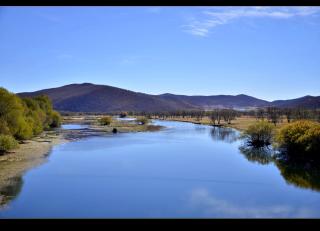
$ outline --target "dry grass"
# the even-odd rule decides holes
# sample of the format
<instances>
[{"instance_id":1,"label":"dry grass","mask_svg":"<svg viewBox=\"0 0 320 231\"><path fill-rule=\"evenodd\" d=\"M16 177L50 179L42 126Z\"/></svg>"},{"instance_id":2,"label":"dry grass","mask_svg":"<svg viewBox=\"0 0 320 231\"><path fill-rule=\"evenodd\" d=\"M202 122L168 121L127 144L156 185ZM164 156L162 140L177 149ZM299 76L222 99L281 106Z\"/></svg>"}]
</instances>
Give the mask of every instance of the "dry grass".
<instances>
[{"instance_id":1,"label":"dry grass","mask_svg":"<svg viewBox=\"0 0 320 231\"><path fill-rule=\"evenodd\" d=\"M118 132L122 133L127 132L137 132L152 131L156 131L160 130L163 126L157 126L150 124L140 125L136 123L133 121L121 121L113 119L110 125L108 125L104 126L99 124L98 120L104 116L102 115L88 115L84 116L64 116L63 118L63 122L66 123L89 124L91 129L99 131L103 131L107 133L112 133L113 128L116 128Z\"/></svg>"},{"instance_id":2,"label":"dry grass","mask_svg":"<svg viewBox=\"0 0 320 231\"><path fill-rule=\"evenodd\" d=\"M134 132L153 131L157 131L161 129L162 127L163 126L150 125L146 124L144 125L140 125L134 122L125 121L121 121L113 120L110 125L104 126L102 126L95 122L90 126L91 128L99 130L102 130L106 132L112 132L113 129L116 128L118 132L122 133L125 132Z\"/></svg>"},{"instance_id":3,"label":"dry grass","mask_svg":"<svg viewBox=\"0 0 320 231\"><path fill-rule=\"evenodd\" d=\"M251 125L255 123L257 120L257 119L253 117L243 116L238 118L235 120L231 122L233 123L229 126L237 129L241 131L242 131L246 129ZM287 124L287 120L284 118L281 119L283 120L276 124L276 130L278 130L282 127Z\"/></svg>"},{"instance_id":4,"label":"dry grass","mask_svg":"<svg viewBox=\"0 0 320 231\"><path fill-rule=\"evenodd\" d=\"M231 127L236 129L242 131L246 129L251 125L255 123L258 120L254 117L248 116L243 116L236 118L237 119L231 121L231 124L227 124L225 121L221 120L220 123L222 126ZM186 122L196 123L197 124L212 125L212 124L211 120L207 117L204 117L200 120L195 119L197 118L193 118L185 117L186 118L178 117L171 117L165 120L179 121L184 122ZM285 118L282 118L282 122L281 122L275 126L277 130L279 129L286 124L287 124L287 122Z\"/></svg>"}]
</instances>

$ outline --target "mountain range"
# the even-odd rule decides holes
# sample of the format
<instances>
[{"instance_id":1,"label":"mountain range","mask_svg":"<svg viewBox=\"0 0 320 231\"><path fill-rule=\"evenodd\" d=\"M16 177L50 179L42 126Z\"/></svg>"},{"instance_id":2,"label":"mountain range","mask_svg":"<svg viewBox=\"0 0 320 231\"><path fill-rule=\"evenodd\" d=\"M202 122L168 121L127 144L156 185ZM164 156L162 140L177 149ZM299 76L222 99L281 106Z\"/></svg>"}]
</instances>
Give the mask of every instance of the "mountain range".
<instances>
[{"instance_id":1,"label":"mountain range","mask_svg":"<svg viewBox=\"0 0 320 231\"><path fill-rule=\"evenodd\" d=\"M71 84L60 87L41 90L41 91L17 93L23 97L31 97L39 95L48 95L52 101L55 109L60 111L81 112L104 112L127 111L144 111L148 112L163 111L190 110L204 109L207 110L215 108L226 108L243 109L272 106L279 107L293 107L320 108L320 96L305 96L300 98L287 100L277 100L271 102L243 94L237 95L188 96L186 95L177 95L168 93L159 95L154 95L131 91L115 87L104 85L97 85L89 83L84 83L80 84Z\"/></svg>"}]
</instances>

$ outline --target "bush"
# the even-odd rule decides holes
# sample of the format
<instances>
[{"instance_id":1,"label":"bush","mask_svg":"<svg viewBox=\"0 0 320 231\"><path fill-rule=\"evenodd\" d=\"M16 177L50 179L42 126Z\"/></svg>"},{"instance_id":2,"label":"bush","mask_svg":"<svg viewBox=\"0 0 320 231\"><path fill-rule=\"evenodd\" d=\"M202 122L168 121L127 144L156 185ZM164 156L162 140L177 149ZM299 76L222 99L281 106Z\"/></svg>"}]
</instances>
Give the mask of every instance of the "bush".
<instances>
[{"instance_id":1,"label":"bush","mask_svg":"<svg viewBox=\"0 0 320 231\"><path fill-rule=\"evenodd\" d=\"M148 118L144 117L141 117L136 120L138 124L144 125L149 123L149 122Z\"/></svg>"},{"instance_id":2,"label":"bush","mask_svg":"<svg viewBox=\"0 0 320 231\"><path fill-rule=\"evenodd\" d=\"M18 122L16 126L17 126L17 130L15 134L14 135L15 138L19 140L23 140L30 139L33 135L32 124L26 123L28 122L24 119L26 118L21 117L17 122Z\"/></svg>"},{"instance_id":3,"label":"bush","mask_svg":"<svg viewBox=\"0 0 320 231\"><path fill-rule=\"evenodd\" d=\"M304 156L306 154L320 154L320 123L304 120L300 120L287 125L281 129L277 135L276 140L281 148L285 148L289 154L295 154L300 156Z\"/></svg>"},{"instance_id":4,"label":"bush","mask_svg":"<svg viewBox=\"0 0 320 231\"><path fill-rule=\"evenodd\" d=\"M247 130L243 132L243 137L247 139L249 144L253 146L259 147L271 144L272 136L273 136L274 126L266 121L259 121L254 124L249 126Z\"/></svg>"},{"instance_id":5,"label":"bush","mask_svg":"<svg viewBox=\"0 0 320 231\"><path fill-rule=\"evenodd\" d=\"M1 154L8 151L9 150L17 147L18 145L18 143L12 136L8 135L4 135L0 134L0 154Z\"/></svg>"},{"instance_id":6,"label":"bush","mask_svg":"<svg viewBox=\"0 0 320 231\"><path fill-rule=\"evenodd\" d=\"M8 126L7 127L7 123L4 119L0 119L0 134L8 135L10 134L10 130Z\"/></svg>"},{"instance_id":7,"label":"bush","mask_svg":"<svg viewBox=\"0 0 320 231\"><path fill-rule=\"evenodd\" d=\"M127 117L128 113L126 112L121 112L119 116L120 118L124 118Z\"/></svg>"},{"instance_id":8,"label":"bush","mask_svg":"<svg viewBox=\"0 0 320 231\"><path fill-rule=\"evenodd\" d=\"M51 129L52 128L60 127L61 123L61 119L62 121L60 114L58 112L54 111L52 111L50 116L51 118L51 124L49 125Z\"/></svg>"},{"instance_id":9,"label":"bush","mask_svg":"<svg viewBox=\"0 0 320 231\"><path fill-rule=\"evenodd\" d=\"M112 117L110 116L106 116L99 119L99 121L100 125L107 126L105 125L110 125L112 121Z\"/></svg>"}]
</instances>

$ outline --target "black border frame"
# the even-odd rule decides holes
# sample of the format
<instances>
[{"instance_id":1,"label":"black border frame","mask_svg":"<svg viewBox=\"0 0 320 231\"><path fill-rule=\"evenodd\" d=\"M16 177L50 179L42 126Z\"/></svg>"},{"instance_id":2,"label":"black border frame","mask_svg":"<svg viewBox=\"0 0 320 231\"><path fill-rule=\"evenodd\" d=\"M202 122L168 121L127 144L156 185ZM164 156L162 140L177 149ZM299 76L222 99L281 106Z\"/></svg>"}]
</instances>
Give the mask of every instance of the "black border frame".
<instances>
[{"instance_id":1,"label":"black border frame","mask_svg":"<svg viewBox=\"0 0 320 231\"><path fill-rule=\"evenodd\" d=\"M234 227L236 229L242 228L269 229L273 226L279 228L296 228L302 230L311 226L320 227L320 219L4 219L0 218L0 226L2 230L12 230L16 228L20 228L25 229L30 227L44 229L55 229L59 227L70 228L73 230L78 227L82 229L91 228L97 226L102 226L110 228L146 228L150 230L157 228L161 229L164 228L177 226L178 229L187 228L201 229L207 227L211 230L219 228L225 229ZM258 1L250 0L153 0L149 1L145 0L5 0L0 3L1 6L319 6L320 1L314 0L262 0Z\"/></svg>"}]
</instances>

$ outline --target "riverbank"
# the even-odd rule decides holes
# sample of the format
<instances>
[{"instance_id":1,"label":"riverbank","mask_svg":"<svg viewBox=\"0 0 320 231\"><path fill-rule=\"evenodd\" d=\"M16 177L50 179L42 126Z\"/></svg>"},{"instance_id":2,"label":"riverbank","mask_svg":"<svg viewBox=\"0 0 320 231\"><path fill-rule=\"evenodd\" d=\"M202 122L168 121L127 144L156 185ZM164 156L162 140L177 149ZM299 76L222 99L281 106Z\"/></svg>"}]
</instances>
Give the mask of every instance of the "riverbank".
<instances>
[{"instance_id":1,"label":"riverbank","mask_svg":"<svg viewBox=\"0 0 320 231\"><path fill-rule=\"evenodd\" d=\"M53 146L67 142L62 135L54 131L44 132L39 136L35 137L31 140L28 140L19 145L19 148L12 150L4 155L0 156L0 206L6 204L7 199L8 195L5 195L4 191L13 184L16 178L22 176L24 172L31 168L35 167L45 162L46 158L45 158L50 151Z\"/></svg>"},{"instance_id":2,"label":"riverbank","mask_svg":"<svg viewBox=\"0 0 320 231\"><path fill-rule=\"evenodd\" d=\"M243 131L247 129L250 125L254 124L257 120L256 118L248 116L240 116L242 117L238 117L234 120L232 120L230 124L226 123L225 121L221 121L219 126L224 127L228 127L236 129L240 131ZM164 120L166 121L170 121L187 122L197 124L208 125L213 126L211 121L208 117L204 117L201 119L192 118L188 117L183 118L181 117L172 117L163 119L163 118L154 117L154 119ZM288 123L284 119L283 121L279 123L276 125L276 129L278 129Z\"/></svg>"}]
</instances>

